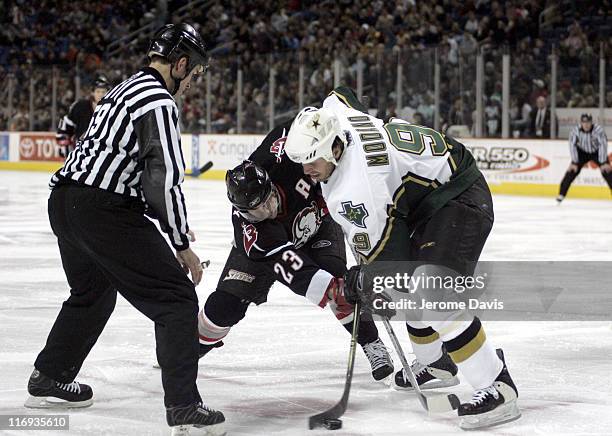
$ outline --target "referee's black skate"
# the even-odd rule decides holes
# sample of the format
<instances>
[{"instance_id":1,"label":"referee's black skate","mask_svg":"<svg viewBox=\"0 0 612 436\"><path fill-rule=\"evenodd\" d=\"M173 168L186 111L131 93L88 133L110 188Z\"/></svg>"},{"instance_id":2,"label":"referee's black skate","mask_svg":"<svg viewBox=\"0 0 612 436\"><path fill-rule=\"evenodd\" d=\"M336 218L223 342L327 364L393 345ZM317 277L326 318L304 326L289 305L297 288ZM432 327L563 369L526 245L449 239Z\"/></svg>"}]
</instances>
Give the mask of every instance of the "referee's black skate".
<instances>
[{"instance_id":1,"label":"referee's black skate","mask_svg":"<svg viewBox=\"0 0 612 436\"><path fill-rule=\"evenodd\" d=\"M221 436L226 434L224 427L225 418L222 412L211 409L205 406L200 402L185 405L168 407L166 410L166 417L168 425L172 428L172 436L196 435Z\"/></svg>"},{"instance_id":2,"label":"referee's black skate","mask_svg":"<svg viewBox=\"0 0 612 436\"><path fill-rule=\"evenodd\" d=\"M30 396L26 401L24 405L29 408L81 408L93 405L93 392L90 386L73 381L72 383L60 383L46 376L36 369L31 374L28 384L28 392Z\"/></svg>"},{"instance_id":3,"label":"referee's black skate","mask_svg":"<svg viewBox=\"0 0 612 436\"><path fill-rule=\"evenodd\" d=\"M392 374L394 370L393 361L384 343L378 337L376 340L362 346L364 352L370 363L373 377L376 381L382 380Z\"/></svg>"},{"instance_id":4,"label":"referee's black skate","mask_svg":"<svg viewBox=\"0 0 612 436\"><path fill-rule=\"evenodd\" d=\"M459 427L466 430L483 428L512 421L520 418L521 414L517 405L518 391L507 369L502 349L497 349L496 352L504 364L502 370L491 386L481 389L475 391L472 398L469 402L461 404L458 409L458 415L463 417Z\"/></svg>"},{"instance_id":5,"label":"referee's black skate","mask_svg":"<svg viewBox=\"0 0 612 436\"><path fill-rule=\"evenodd\" d=\"M427 389L440 388L452 386L459 384L459 380L457 376L458 368L447 353L444 351L442 357L436 361L428 365L424 365L420 363L415 359L410 366L421 389ZM395 382L396 388L401 389L412 390L413 388L403 369L395 374Z\"/></svg>"}]
</instances>

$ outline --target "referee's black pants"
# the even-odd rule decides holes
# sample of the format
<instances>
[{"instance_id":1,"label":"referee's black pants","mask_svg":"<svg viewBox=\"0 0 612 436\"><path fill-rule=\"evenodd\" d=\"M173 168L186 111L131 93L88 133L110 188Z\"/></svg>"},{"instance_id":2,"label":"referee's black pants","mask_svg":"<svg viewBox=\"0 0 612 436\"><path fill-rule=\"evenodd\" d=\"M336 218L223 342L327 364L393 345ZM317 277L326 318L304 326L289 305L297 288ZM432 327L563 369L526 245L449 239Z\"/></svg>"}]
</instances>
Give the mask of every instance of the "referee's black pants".
<instances>
[{"instance_id":1,"label":"referee's black pants","mask_svg":"<svg viewBox=\"0 0 612 436\"><path fill-rule=\"evenodd\" d=\"M70 288L70 296L64 303L50 332L45 346L36 359L35 367L44 374L62 383L73 382L84 360L97 340L114 308L117 290L136 308L155 323L156 351L161 370L166 406L190 403L201 400L196 385L198 354L197 318L198 304L194 286L180 266L172 250L152 222L143 215L141 202L99 189L75 185L61 185L52 190L48 205L49 219L54 233L57 237L63 266Z\"/></svg>"},{"instance_id":2,"label":"referee's black pants","mask_svg":"<svg viewBox=\"0 0 612 436\"><path fill-rule=\"evenodd\" d=\"M571 184L579 174L583 166L590 161L597 163L600 167L608 162L600 163L598 161L598 153L588 153L578 149L578 156L579 160L577 164L577 171L574 172L569 170L566 172L564 177L561 182L560 186L559 195L566 196ZM606 173L602 172L602 175L612 191L612 172Z\"/></svg>"}]
</instances>

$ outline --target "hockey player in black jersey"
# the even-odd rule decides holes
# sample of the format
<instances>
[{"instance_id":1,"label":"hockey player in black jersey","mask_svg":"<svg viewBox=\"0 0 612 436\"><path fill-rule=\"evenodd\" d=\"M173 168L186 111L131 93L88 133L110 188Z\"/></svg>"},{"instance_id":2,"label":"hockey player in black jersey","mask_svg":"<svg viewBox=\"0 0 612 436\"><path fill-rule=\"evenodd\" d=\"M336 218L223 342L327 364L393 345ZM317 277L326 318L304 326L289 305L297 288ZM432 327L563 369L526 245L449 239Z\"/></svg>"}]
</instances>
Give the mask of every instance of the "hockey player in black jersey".
<instances>
[{"instance_id":1,"label":"hockey player in black jersey","mask_svg":"<svg viewBox=\"0 0 612 436\"><path fill-rule=\"evenodd\" d=\"M232 326L242 320L251 302L257 305L265 302L272 284L277 280L322 308L329 304L339 321L350 331L354 309L343 298L343 278L346 271L345 245L341 229L329 216L318 185L309 177L303 174L301 166L292 162L284 155L283 146L290 123L273 129L250 158L226 174L227 194L233 206L232 219L234 230L234 243L216 289L208 298L198 317L201 356L220 345ZM359 326L359 342L370 363L374 380L380 380L393 373L393 363L371 317L362 316Z\"/></svg>"},{"instance_id":2,"label":"hockey player in black jersey","mask_svg":"<svg viewBox=\"0 0 612 436\"><path fill-rule=\"evenodd\" d=\"M61 118L57 129L56 138L57 143L60 147L60 155L67 156L69 152L73 150L77 141L82 138L87 129L97 103L101 100L111 87L110 83L104 75L98 75L94 81L91 95L87 98L76 101L72 104L67 115Z\"/></svg>"}]
</instances>

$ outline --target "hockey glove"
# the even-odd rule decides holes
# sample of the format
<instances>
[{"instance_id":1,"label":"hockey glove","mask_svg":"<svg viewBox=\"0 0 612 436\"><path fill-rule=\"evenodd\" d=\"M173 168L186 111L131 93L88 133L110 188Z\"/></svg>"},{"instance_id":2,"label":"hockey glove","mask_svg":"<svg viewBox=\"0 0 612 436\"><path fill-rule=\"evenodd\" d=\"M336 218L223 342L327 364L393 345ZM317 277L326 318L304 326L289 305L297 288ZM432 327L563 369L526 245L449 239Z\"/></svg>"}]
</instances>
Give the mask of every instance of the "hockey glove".
<instances>
[{"instance_id":1,"label":"hockey glove","mask_svg":"<svg viewBox=\"0 0 612 436\"><path fill-rule=\"evenodd\" d=\"M344 294L345 288L345 282L343 278L333 278L330 282L322 300L319 306L324 307L329 303L327 302L333 301L336 305L336 311L345 314L349 314L353 312L354 308L352 304L347 301Z\"/></svg>"},{"instance_id":2,"label":"hockey glove","mask_svg":"<svg viewBox=\"0 0 612 436\"><path fill-rule=\"evenodd\" d=\"M345 293L347 301L354 305L358 301L362 300L364 296L363 281L364 277L364 273L361 269L361 267L356 265L350 268L345 275Z\"/></svg>"},{"instance_id":3,"label":"hockey glove","mask_svg":"<svg viewBox=\"0 0 612 436\"><path fill-rule=\"evenodd\" d=\"M388 303L392 301L391 297L386 292L374 292L367 279L365 271L362 267L356 265L349 269L345 276L345 295L348 302L354 305L358 301L360 301L364 310L374 314L389 318L393 317L396 313L395 310L388 308Z\"/></svg>"},{"instance_id":4,"label":"hockey glove","mask_svg":"<svg viewBox=\"0 0 612 436\"><path fill-rule=\"evenodd\" d=\"M58 152L61 157L66 157L69 153L74 147L73 141L71 137L65 134L56 134L56 140L58 147Z\"/></svg>"}]
</instances>

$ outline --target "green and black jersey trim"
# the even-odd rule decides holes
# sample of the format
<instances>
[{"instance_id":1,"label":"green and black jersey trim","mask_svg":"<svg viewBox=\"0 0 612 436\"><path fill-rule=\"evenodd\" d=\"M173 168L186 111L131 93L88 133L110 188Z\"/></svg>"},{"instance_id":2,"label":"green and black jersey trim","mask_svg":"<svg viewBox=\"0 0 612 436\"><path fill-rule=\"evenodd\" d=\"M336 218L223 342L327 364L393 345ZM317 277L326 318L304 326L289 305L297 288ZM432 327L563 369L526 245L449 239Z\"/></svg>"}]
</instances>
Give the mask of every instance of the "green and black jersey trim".
<instances>
[{"instance_id":1,"label":"green and black jersey trim","mask_svg":"<svg viewBox=\"0 0 612 436\"><path fill-rule=\"evenodd\" d=\"M429 180L410 173L402 178L402 183L393 195L393 204L389 205L387 211L388 216L380 239L370 252L372 254L362 256L366 263L370 263L376 260L384 250L393 230L396 220L400 219L402 223L407 226L407 231L411 233L424 222L451 200L457 197L475 183L481 175L473 157L465 147L455 145L451 150L452 164L459 162L449 181L443 184L436 180ZM420 186L433 188L429 193L425 195L414 209L399 211L398 206L399 202L406 193L408 183L415 183Z\"/></svg>"},{"instance_id":2,"label":"green and black jersey trim","mask_svg":"<svg viewBox=\"0 0 612 436\"><path fill-rule=\"evenodd\" d=\"M382 232L382 237L373 248L370 255L363 255L367 263L374 261L384 249L391 236L396 218L406 218L407 210L402 213L398 213L399 204L406 194L410 184L415 184L422 188L431 188L433 193L442 183L437 180L431 180L412 173L409 173L402 178L402 183L394 193L392 197L393 203L387 206L387 213L388 217Z\"/></svg>"},{"instance_id":3,"label":"green and black jersey trim","mask_svg":"<svg viewBox=\"0 0 612 436\"><path fill-rule=\"evenodd\" d=\"M367 114L368 112L367 108L359 101L356 95L352 89L344 86L340 86L331 91L329 95L330 96L334 95L348 107L365 113Z\"/></svg>"}]
</instances>

